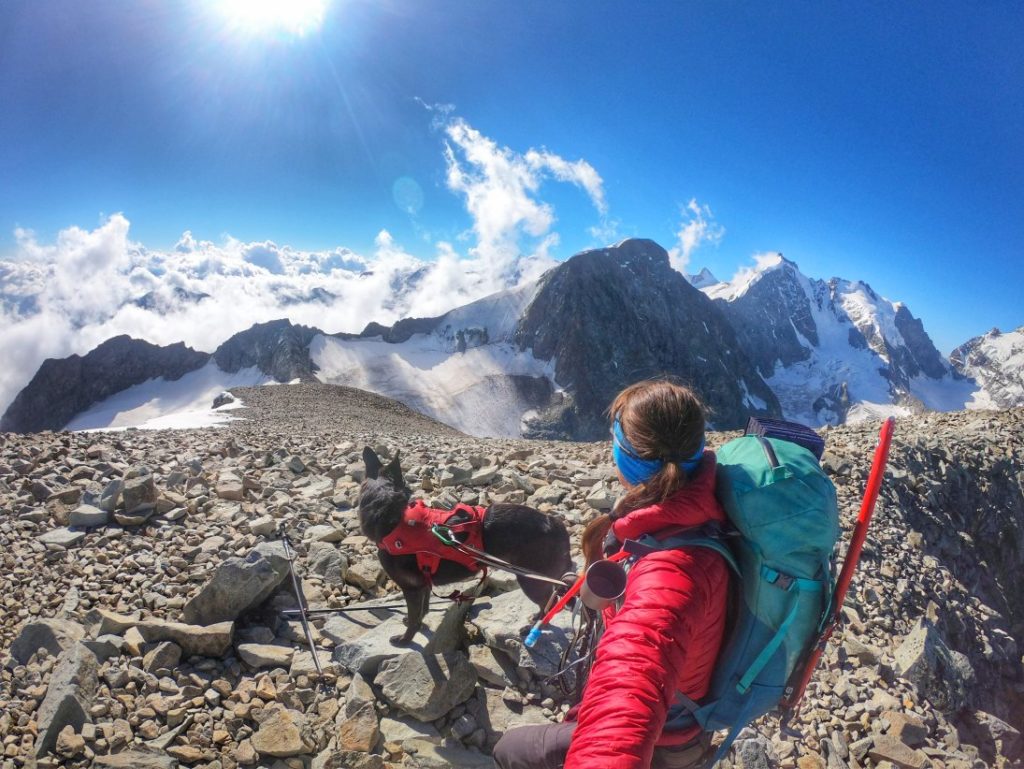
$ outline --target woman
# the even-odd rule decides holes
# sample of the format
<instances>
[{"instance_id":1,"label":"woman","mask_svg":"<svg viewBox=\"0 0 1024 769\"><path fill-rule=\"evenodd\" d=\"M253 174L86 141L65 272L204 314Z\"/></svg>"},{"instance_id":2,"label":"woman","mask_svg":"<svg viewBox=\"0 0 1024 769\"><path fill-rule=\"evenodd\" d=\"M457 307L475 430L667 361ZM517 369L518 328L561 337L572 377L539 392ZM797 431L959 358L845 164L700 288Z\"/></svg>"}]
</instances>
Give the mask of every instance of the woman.
<instances>
[{"instance_id":1,"label":"woman","mask_svg":"<svg viewBox=\"0 0 1024 769\"><path fill-rule=\"evenodd\" d=\"M702 763L709 742L699 726L680 732L664 731L667 712L678 692L695 701L706 694L724 631L729 572L720 554L699 546L655 551L639 560L630 570L621 607L605 610L605 631L599 642L576 722L511 729L495 746L493 756L500 769L681 769ZM583 533L583 549L589 563L600 556L603 539L606 555L618 550L624 541L646 534L657 536L726 519L715 497L715 455L704 448L705 407L689 388L669 381L655 380L637 383L620 392L611 405L613 457L621 483L628 491L610 516L599 516Z\"/></svg>"}]
</instances>

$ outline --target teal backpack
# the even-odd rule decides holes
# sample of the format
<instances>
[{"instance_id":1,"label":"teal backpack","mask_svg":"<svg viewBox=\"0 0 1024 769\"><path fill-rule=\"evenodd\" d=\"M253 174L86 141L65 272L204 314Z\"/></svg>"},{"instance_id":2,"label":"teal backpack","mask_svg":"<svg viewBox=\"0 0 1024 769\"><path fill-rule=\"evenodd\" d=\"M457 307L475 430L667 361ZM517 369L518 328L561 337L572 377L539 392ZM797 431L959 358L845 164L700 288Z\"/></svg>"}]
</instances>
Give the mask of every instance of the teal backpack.
<instances>
[{"instance_id":1,"label":"teal backpack","mask_svg":"<svg viewBox=\"0 0 1024 769\"><path fill-rule=\"evenodd\" d=\"M698 724L708 731L730 730L709 766L722 759L741 729L754 719L779 707L792 677L830 618L835 581L833 549L840 535L836 490L818 462L824 443L814 431L793 423L774 422L766 429L753 419L746 435L726 443L717 452L716 492L734 530L689 530L658 540L648 535L624 546L639 556L654 550L694 546L709 547L721 553L739 578L733 580L732 616L707 695L697 703L678 692L664 728L677 731Z\"/></svg>"}]
</instances>

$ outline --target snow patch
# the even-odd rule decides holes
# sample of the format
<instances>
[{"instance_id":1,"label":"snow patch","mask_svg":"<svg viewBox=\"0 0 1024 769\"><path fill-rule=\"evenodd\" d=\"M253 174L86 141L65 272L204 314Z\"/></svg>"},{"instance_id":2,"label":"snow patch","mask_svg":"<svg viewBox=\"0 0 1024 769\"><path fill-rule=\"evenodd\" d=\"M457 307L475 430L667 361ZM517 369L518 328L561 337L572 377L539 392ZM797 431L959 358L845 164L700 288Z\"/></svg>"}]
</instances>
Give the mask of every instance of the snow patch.
<instances>
[{"instance_id":1,"label":"snow patch","mask_svg":"<svg viewBox=\"0 0 1024 769\"><path fill-rule=\"evenodd\" d=\"M554 363L537 360L530 351L522 351L504 342L481 345L459 353L451 351L449 337L439 334L417 334L403 343L391 344L375 339L340 339L319 334L310 343L310 357L319 370L317 375L321 382L358 388L393 398L418 411L474 436L519 437L523 414L532 406L516 388L511 376L542 377L554 382Z\"/></svg>"},{"instance_id":2,"label":"snow patch","mask_svg":"<svg viewBox=\"0 0 1024 769\"><path fill-rule=\"evenodd\" d=\"M212 360L199 370L188 373L176 380L167 380L162 377L149 380L116 393L74 417L63 429L72 431L122 429L133 427L144 429L187 429L222 425L237 418L224 412L244 407L240 400L213 410L212 405L214 398L223 391L236 387L268 384L272 379L256 368L247 368L234 373L223 372Z\"/></svg>"}]
</instances>

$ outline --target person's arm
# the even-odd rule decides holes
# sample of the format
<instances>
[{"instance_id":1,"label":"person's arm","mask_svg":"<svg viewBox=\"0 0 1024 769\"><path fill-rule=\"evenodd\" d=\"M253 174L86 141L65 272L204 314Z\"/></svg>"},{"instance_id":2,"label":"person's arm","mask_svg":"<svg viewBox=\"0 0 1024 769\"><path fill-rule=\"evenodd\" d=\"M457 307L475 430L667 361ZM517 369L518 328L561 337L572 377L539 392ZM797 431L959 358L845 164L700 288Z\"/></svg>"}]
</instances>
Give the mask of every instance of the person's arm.
<instances>
[{"instance_id":1,"label":"person's arm","mask_svg":"<svg viewBox=\"0 0 1024 769\"><path fill-rule=\"evenodd\" d=\"M646 769L650 764L655 743L663 729L668 708L674 698L689 641L707 612L708 601L706 579L690 579L683 569L693 561L681 551L665 551L646 556L633 567L629 577L623 605L600 641L579 712L578 724L566 760L565 769Z\"/></svg>"}]
</instances>

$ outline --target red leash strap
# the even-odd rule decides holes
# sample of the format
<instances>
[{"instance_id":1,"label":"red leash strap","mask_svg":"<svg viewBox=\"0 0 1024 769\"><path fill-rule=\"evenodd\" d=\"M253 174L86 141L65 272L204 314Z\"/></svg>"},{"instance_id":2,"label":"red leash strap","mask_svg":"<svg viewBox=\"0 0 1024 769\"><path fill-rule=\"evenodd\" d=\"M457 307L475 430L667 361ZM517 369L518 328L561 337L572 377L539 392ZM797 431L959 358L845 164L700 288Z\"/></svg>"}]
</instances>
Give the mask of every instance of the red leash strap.
<instances>
[{"instance_id":1,"label":"red leash strap","mask_svg":"<svg viewBox=\"0 0 1024 769\"><path fill-rule=\"evenodd\" d=\"M814 647L810 650L807 662L796 685L792 685L781 703L783 709L793 708L799 703L824 651L837 623L841 618L842 605L857 566L883 478L894 429L894 417L888 417L882 425L860 511L835 589L831 616Z\"/></svg>"}]
</instances>

